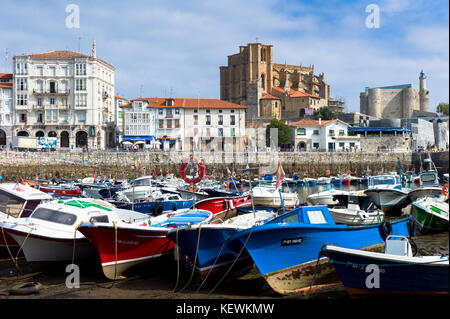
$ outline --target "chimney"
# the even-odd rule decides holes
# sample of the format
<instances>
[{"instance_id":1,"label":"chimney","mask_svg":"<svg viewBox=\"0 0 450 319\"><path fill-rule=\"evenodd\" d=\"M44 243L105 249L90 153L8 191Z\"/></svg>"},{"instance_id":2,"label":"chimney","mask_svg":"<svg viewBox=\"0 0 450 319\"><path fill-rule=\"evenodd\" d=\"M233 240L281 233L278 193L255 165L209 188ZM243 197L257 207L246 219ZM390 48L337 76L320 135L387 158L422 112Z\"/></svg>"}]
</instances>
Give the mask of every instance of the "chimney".
<instances>
[{"instance_id":1,"label":"chimney","mask_svg":"<svg viewBox=\"0 0 450 319\"><path fill-rule=\"evenodd\" d=\"M322 123L321 118L318 119L318 124L321 125Z\"/></svg>"}]
</instances>

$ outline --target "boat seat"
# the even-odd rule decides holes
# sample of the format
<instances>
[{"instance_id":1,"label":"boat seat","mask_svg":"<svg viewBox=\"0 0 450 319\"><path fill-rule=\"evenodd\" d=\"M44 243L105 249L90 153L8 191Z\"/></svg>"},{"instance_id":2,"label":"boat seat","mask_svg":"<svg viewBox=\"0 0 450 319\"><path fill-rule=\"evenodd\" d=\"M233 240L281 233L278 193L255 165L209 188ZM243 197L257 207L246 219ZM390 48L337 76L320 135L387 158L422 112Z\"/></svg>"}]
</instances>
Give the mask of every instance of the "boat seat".
<instances>
[{"instance_id":1,"label":"boat seat","mask_svg":"<svg viewBox=\"0 0 450 319\"><path fill-rule=\"evenodd\" d=\"M385 245L385 254L388 254L400 256L406 256L411 257L413 256L411 246L407 238L403 236L399 236L391 235L386 238Z\"/></svg>"}]
</instances>

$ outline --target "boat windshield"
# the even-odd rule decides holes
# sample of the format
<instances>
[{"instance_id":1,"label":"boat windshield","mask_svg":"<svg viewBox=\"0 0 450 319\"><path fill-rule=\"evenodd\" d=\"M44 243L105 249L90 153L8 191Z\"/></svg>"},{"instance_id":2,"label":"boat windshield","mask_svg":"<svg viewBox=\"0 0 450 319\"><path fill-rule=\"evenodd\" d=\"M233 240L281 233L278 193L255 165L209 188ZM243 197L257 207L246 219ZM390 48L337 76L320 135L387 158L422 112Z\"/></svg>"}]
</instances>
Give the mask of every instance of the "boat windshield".
<instances>
[{"instance_id":1,"label":"boat windshield","mask_svg":"<svg viewBox=\"0 0 450 319\"><path fill-rule=\"evenodd\" d=\"M436 179L436 178L435 174L431 173L426 173L428 174L422 174L420 177L421 181L425 183L434 183Z\"/></svg>"},{"instance_id":2,"label":"boat windshield","mask_svg":"<svg viewBox=\"0 0 450 319\"><path fill-rule=\"evenodd\" d=\"M375 177L371 178L371 184L374 185L394 185L396 184L396 180L394 177L390 176L378 176L380 177Z\"/></svg>"},{"instance_id":3,"label":"boat windshield","mask_svg":"<svg viewBox=\"0 0 450 319\"><path fill-rule=\"evenodd\" d=\"M60 224L69 225L73 225L77 219L76 215L71 214L63 212L40 207L35 210L31 217L34 218L48 221Z\"/></svg>"},{"instance_id":4,"label":"boat windshield","mask_svg":"<svg viewBox=\"0 0 450 319\"><path fill-rule=\"evenodd\" d=\"M25 202L25 200L13 195L8 193L3 190L0 190L0 211L6 214L10 215L14 217L18 217L20 213Z\"/></svg>"},{"instance_id":5,"label":"boat windshield","mask_svg":"<svg viewBox=\"0 0 450 319\"><path fill-rule=\"evenodd\" d=\"M134 183L134 185L135 187L140 186L151 186L150 179L144 179L140 180L136 180Z\"/></svg>"}]
</instances>

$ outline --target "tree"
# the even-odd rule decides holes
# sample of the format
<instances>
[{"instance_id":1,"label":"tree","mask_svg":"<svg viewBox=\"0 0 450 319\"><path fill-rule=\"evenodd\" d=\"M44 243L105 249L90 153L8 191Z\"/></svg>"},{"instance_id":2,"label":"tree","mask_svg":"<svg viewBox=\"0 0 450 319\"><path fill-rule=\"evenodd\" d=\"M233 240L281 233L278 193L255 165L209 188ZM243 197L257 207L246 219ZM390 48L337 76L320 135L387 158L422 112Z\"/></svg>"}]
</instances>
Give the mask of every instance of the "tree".
<instances>
[{"instance_id":1,"label":"tree","mask_svg":"<svg viewBox=\"0 0 450 319\"><path fill-rule=\"evenodd\" d=\"M338 117L338 112L336 111L332 108L325 106L326 107L322 107L318 110L314 111L314 117L316 120L320 118L323 120L328 120L337 119Z\"/></svg>"},{"instance_id":2,"label":"tree","mask_svg":"<svg viewBox=\"0 0 450 319\"><path fill-rule=\"evenodd\" d=\"M448 116L449 114L449 105L450 104L441 102L437 107L437 112Z\"/></svg>"},{"instance_id":3,"label":"tree","mask_svg":"<svg viewBox=\"0 0 450 319\"><path fill-rule=\"evenodd\" d=\"M278 145L289 144L292 142L292 132L291 127L281 121L280 121L276 119L272 119L270 123L266 128L266 142L269 147L271 143L270 138L270 128L274 128L278 129Z\"/></svg>"}]
</instances>

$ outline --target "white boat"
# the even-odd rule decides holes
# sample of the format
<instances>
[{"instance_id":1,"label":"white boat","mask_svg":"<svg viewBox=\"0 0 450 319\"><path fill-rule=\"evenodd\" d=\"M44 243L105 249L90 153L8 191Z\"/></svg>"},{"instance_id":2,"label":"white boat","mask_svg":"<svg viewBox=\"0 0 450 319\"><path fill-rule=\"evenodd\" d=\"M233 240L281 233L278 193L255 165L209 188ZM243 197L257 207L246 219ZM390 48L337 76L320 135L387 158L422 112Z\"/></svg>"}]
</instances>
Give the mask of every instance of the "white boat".
<instances>
[{"instance_id":1,"label":"white boat","mask_svg":"<svg viewBox=\"0 0 450 319\"><path fill-rule=\"evenodd\" d=\"M112 204L99 199L77 198L65 200L55 200L39 204L29 217L6 221L3 224L4 231L14 239L22 248L26 260L31 263L38 262L50 262L78 260L83 260L93 256L96 252L86 238L77 230L77 226L84 221L101 221L118 219L123 220L130 220L144 217L149 218L146 215L127 210L116 209ZM73 256L74 248L75 243L75 256Z\"/></svg>"},{"instance_id":2,"label":"white boat","mask_svg":"<svg viewBox=\"0 0 450 319\"><path fill-rule=\"evenodd\" d=\"M339 201L336 199L334 199L334 196L339 195L347 195L350 193L347 191L343 190L339 190L332 188L334 189L327 190L309 195L307 197L307 201L312 204L315 205L322 205L333 206L339 204Z\"/></svg>"},{"instance_id":3,"label":"white boat","mask_svg":"<svg viewBox=\"0 0 450 319\"><path fill-rule=\"evenodd\" d=\"M129 187L117 193L118 198L127 197L131 202L134 197L135 201L145 200L155 191L159 189L156 185L152 184L153 176L143 176L133 181Z\"/></svg>"},{"instance_id":4,"label":"white boat","mask_svg":"<svg viewBox=\"0 0 450 319\"><path fill-rule=\"evenodd\" d=\"M49 194L24 184L16 183L2 183L0 186L0 228L5 221L13 221L20 218L25 218L31 215L33 211L41 202L50 200L53 198ZM8 247L17 246L17 244L8 234L0 234L0 247L8 245Z\"/></svg>"},{"instance_id":5,"label":"white boat","mask_svg":"<svg viewBox=\"0 0 450 319\"><path fill-rule=\"evenodd\" d=\"M383 210L385 212L390 212L396 214L401 214L401 209L407 206L411 202L408 195L411 190L407 188L402 188L400 177L396 174L383 174L369 177L369 187L363 192L372 199L376 206Z\"/></svg>"},{"instance_id":6,"label":"white boat","mask_svg":"<svg viewBox=\"0 0 450 319\"><path fill-rule=\"evenodd\" d=\"M330 208L328 208L336 224L359 225L365 225L376 224L381 223L384 219L384 214L381 210L377 209L373 209L373 203L369 206L367 210L362 210L358 203L359 201L357 193L356 195L348 194L348 203L347 207L342 207L338 206Z\"/></svg>"},{"instance_id":7,"label":"white boat","mask_svg":"<svg viewBox=\"0 0 450 319\"><path fill-rule=\"evenodd\" d=\"M325 185L330 184L331 179L328 177L319 177L316 182L317 185Z\"/></svg>"},{"instance_id":8,"label":"white boat","mask_svg":"<svg viewBox=\"0 0 450 319\"><path fill-rule=\"evenodd\" d=\"M282 207L282 205L279 191L277 190L275 186L257 186L252 189L252 194L253 200L255 205L260 206L273 207L278 208ZM284 207L289 209L293 208L299 204L299 199L297 193L293 193L281 192L281 197L282 195Z\"/></svg>"}]
</instances>

